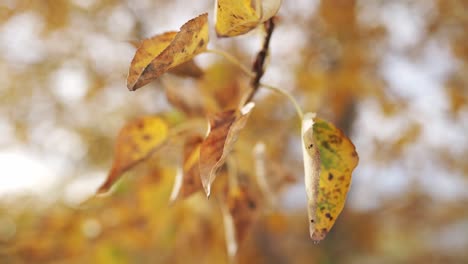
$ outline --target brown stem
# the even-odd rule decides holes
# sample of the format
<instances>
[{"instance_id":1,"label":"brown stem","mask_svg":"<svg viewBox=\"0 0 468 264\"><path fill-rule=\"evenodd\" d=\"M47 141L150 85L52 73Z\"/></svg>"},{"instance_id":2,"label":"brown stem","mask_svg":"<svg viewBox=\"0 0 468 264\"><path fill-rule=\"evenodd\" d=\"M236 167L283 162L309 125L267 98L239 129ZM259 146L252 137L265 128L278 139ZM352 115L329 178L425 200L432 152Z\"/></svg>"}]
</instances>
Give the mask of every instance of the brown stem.
<instances>
[{"instance_id":1,"label":"brown stem","mask_svg":"<svg viewBox=\"0 0 468 264\"><path fill-rule=\"evenodd\" d=\"M252 90L249 95L245 101L246 104L251 101L256 92L260 86L260 80L264 73L264 64L268 54L269 46L271 37L275 26L274 21L274 16L264 23L265 28L266 32L265 38L262 49L258 53L252 67L252 71L253 71L255 75L251 83Z\"/></svg>"}]
</instances>

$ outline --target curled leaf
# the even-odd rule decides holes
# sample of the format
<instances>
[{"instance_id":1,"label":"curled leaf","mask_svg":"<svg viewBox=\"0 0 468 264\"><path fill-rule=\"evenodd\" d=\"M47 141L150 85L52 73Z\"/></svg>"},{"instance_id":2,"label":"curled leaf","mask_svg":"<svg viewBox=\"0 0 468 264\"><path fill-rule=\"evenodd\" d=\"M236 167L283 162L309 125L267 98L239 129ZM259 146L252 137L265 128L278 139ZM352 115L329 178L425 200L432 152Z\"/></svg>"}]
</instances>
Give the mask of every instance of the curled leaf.
<instances>
[{"instance_id":1,"label":"curled leaf","mask_svg":"<svg viewBox=\"0 0 468 264\"><path fill-rule=\"evenodd\" d=\"M306 191L308 202L308 213L310 234L313 235L315 228L315 224L317 221L316 215L317 211L317 203L319 183L320 171L320 156L317 145L314 140L313 135L313 130L314 120L315 114L311 113L307 113L304 117L302 121L302 127L301 131L302 137L302 147L304 164L305 178L304 177L305 183Z\"/></svg>"},{"instance_id":2,"label":"curled leaf","mask_svg":"<svg viewBox=\"0 0 468 264\"><path fill-rule=\"evenodd\" d=\"M184 145L183 156L183 164L182 169L177 173L175 182L173 190L171 196L171 201L174 201L179 198L185 198L198 191L202 189L202 186L198 164L199 164L200 146L203 138L199 136L192 136L187 139Z\"/></svg>"},{"instance_id":3,"label":"curled leaf","mask_svg":"<svg viewBox=\"0 0 468 264\"><path fill-rule=\"evenodd\" d=\"M232 110L225 111L217 114L210 118L209 123L210 127L207 136L201 145L200 152L200 172L203 186L208 197L210 195L211 185L215 178L217 170L223 165L227 156L232 149L239 133L246 123L251 111L254 106L254 102L250 102L242 108L239 112Z\"/></svg>"},{"instance_id":4,"label":"curled leaf","mask_svg":"<svg viewBox=\"0 0 468 264\"><path fill-rule=\"evenodd\" d=\"M161 52L160 48L165 49L170 43L174 37L162 38L163 34L161 35L157 35L152 38L141 41L132 40L128 42L133 46L138 49L141 45L145 45L145 47L150 53L153 49L152 55L153 54ZM184 77L201 78L204 73L203 71L193 59L176 66L173 68L168 70L167 72L175 75ZM168 32L164 34L174 35L177 33L175 32ZM158 43L162 44L151 47L151 43Z\"/></svg>"},{"instance_id":5,"label":"curled leaf","mask_svg":"<svg viewBox=\"0 0 468 264\"><path fill-rule=\"evenodd\" d=\"M164 73L173 68L189 61L196 55L206 50L207 45L209 38L207 14L203 14L183 24L179 32L168 32L142 41L141 45L139 46L131 63L127 80L127 88L132 91L141 87L154 80Z\"/></svg>"},{"instance_id":6,"label":"curled leaf","mask_svg":"<svg viewBox=\"0 0 468 264\"><path fill-rule=\"evenodd\" d=\"M215 26L216 32L219 37L231 37L241 35L246 33L257 27L261 23L273 17L278 11L282 1L280 0L240 0L236 1L228 0L217 0L215 8L216 12L215 19Z\"/></svg>"},{"instance_id":7,"label":"curled leaf","mask_svg":"<svg viewBox=\"0 0 468 264\"><path fill-rule=\"evenodd\" d=\"M156 150L165 143L168 137L168 126L166 122L159 117L153 116L148 116L144 117L138 118L126 124L119 133L116 142L113 164L105 182L101 186L96 193L102 193L107 192L114 183L120 178L123 173L148 157Z\"/></svg>"},{"instance_id":8,"label":"curled leaf","mask_svg":"<svg viewBox=\"0 0 468 264\"><path fill-rule=\"evenodd\" d=\"M323 240L334 224L344 206L351 181L352 173L358 163L359 159L353 143L345 136L341 130L337 128L332 124L322 119L316 118L313 127L313 138L320 154L320 173L319 186L316 207L315 222L311 234L311 238L316 241Z\"/></svg>"}]
</instances>

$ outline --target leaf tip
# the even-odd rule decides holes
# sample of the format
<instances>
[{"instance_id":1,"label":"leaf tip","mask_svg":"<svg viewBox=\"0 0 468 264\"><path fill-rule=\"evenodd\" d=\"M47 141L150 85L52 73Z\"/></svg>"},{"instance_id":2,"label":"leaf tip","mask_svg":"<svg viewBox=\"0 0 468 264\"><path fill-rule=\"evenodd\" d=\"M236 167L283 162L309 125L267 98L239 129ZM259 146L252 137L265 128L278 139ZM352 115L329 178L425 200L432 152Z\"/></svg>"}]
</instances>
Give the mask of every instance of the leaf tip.
<instances>
[{"instance_id":1,"label":"leaf tip","mask_svg":"<svg viewBox=\"0 0 468 264\"><path fill-rule=\"evenodd\" d=\"M254 108L255 104L254 102L250 102L248 103L242 107L240 111L242 115L245 115L251 112L252 109Z\"/></svg>"},{"instance_id":2,"label":"leaf tip","mask_svg":"<svg viewBox=\"0 0 468 264\"><path fill-rule=\"evenodd\" d=\"M211 186L209 185L204 188L206 195L207 198L210 198L211 192Z\"/></svg>"},{"instance_id":3,"label":"leaf tip","mask_svg":"<svg viewBox=\"0 0 468 264\"><path fill-rule=\"evenodd\" d=\"M312 228L312 224L311 227L310 232L310 236L314 243L317 244L323 240L327 234L328 233L327 229L323 228L319 230Z\"/></svg>"},{"instance_id":4,"label":"leaf tip","mask_svg":"<svg viewBox=\"0 0 468 264\"><path fill-rule=\"evenodd\" d=\"M97 196L105 196L109 195L110 191L110 187L106 184L104 184L100 186L97 190L95 194Z\"/></svg>"},{"instance_id":5,"label":"leaf tip","mask_svg":"<svg viewBox=\"0 0 468 264\"><path fill-rule=\"evenodd\" d=\"M131 80L130 79L130 74L128 78L127 76L127 87L129 91L134 91L140 87L138 87L136 86L136 82Z\"/></svg>"}]
</instances>

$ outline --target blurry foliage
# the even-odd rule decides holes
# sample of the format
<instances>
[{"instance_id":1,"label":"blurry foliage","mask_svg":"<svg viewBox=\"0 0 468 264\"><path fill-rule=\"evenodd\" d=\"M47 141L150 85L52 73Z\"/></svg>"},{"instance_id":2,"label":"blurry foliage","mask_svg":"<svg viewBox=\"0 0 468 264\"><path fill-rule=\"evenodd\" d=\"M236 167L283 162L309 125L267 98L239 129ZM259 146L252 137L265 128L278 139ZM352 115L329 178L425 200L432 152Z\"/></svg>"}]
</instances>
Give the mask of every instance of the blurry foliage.
<instances>
[{"instance_id":1,"label":"blurry foliage","mask_svg":"<svg viewBox=\"0 0 468 264\"><path fill-rule=\"evenodd\" d=\"M316 9L297 8L295 1L284 1L279 16L278 29L272 41L272 66L284 61L274 73L284 73L285 82L306 111L315 111L331 120L347 133L358 139L363 124L357 122L359 108L374 102L385 119L405 119L405 127L391 137L375 136L366 140L372 144L356 144L360 155L378 170L382 164L402 164L408 175L421 175L422 181L411 182L410 187L384 199L368 211L346 206L338 223L323 242L316 246L309 239L305 208L293 209L283 206L261 213L236 256L238 263L460 263L467 262L468 205L467 196L452 199L437 199L423 190L423 182L443 170L451 174L463 175L460 186L466 186L468 175L466 143L434 145L425 145L427 129L437 129L430 119L414 120L414 99L396 93L380 70L388 52L393 52L417 61L435 39L446 45L455 62L443 84L446 106L439 115L467 130L468 70L468 2L461 0L442 0L360 1L328 0L317 2ZM53 1L8 0L0 3L0 80L0 114L13 132L0 140L0 149L24 145L38 155L49 153L68 160L58 186L62 187L87 172L105 170L110 166L116 131L133 117L163 112L177 123L186 116L169 108L160 85L176 87L186 94L203 94L200 98L207 109L197 110L200 116L231 108L231 97L239 100L249 81L239 70L221 60L200 63L206 75L198 81L171 77L130 95L125 86L125 74L134 49L128 41L144 38L161 31L156 25L181 12L181 22L212 8L212 1L113 1L109 0ZM161 160L170 160L171 151L166 151L131 171L118 185L113 196L89 200L80 207L61 199L52 203L39 202L33 197L24 196L2 200L0 207L0 259L2 263L187 263L228 263L222 217L217 203L199 193L184 201L168 205L175 174L175 165L160 167ZM283 97L267 92L255 97L256 106L236 145L235 155L241 175L256 170L252 158L238 153L248 153L261 137L267 148L266 158L273 168L270 173L275 190L286 193L289 185L302 175L302 159L290 150L300 130L291 106ZM414 11L414 19L420 21L422 35L403 48L392 44L392 32L376 16L394 8ZM299 30L301 38L297 51L274 52L275 43L288 41L288 30ZM247 62L253 52L238 45L242 40L220 40L216 42ZM435 160L439 170L419 171L417 166L405 167L407 163L430 163ZM63 196L63 188L58 189L49 196ZM21 36L22 30L30 32L36 39ZM372 192L372 185L363 189ZM79 143L70 143L70 137Z\"/></svg>"}]
</instances>

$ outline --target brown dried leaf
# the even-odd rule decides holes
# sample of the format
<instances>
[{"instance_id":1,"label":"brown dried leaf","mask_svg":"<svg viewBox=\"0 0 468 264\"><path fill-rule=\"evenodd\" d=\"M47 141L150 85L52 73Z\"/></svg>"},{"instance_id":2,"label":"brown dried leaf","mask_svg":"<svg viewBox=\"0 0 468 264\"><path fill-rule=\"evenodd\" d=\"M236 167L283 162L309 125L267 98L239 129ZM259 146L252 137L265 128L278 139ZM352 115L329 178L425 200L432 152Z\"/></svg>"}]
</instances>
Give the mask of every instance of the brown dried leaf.
<instances>
[{"instance_id":1,"label":"brown dried leaf","mask_svg":"<svg viewBox=\"0 0 468 264\"><path fill-rule=\"evenodd\" d=\"M105 182L101 186L96 193L102 193L107 192L114 183L120 178L123 173L148 157L156 150L164 144L168 137L168 126L166 122L159 117L153 116L147 116L138 118L126 124L120 131L116 141L115 152L113 164Z\"/></svg>"},{"instance_id":2,"label":"brown dried leaf","mask_svg":"<svg viewBox=\"0 0 468 264\"><path fill-rule=\"evenodd\" d=\"M127 86L129 90L133 91L141 87L154 80L164 73L175 67L191 60L198 54L206 50L207 45L209 38L207 14L205 13L189 21L182 26L179 32L168 32L143 41L141 45L139 46L131 63L127 80Z\"/></svg>"},{"instance_id":3,"label":"brown dried leaf","mask_svg":"<svg viewBox=\"0 0 468 264\"><path fill-rule=\"evenodd\" d=\"M227 156L232 149L235 142L240 131L245 125L252 109L255 103L251 102L244 106L239 112L232 110L222 112L215 115L210 119L210 124L209 133L201 145L200 154L200 172L203 186L208 197L210 195L211 185L215 178L217 170L223 165Z\"/></svg>"},{"instance_id":4,"label":"brown dried leaf","mask_svg":"<svg viewBox=\"0 0 468 264\"><path fill-rule=\"evenodd\" d=\"M174 201L178 199L183 199L188 197L192 194L198 191L203 189L200 177L199 167L200 147L203 140L202 136L192 136L187 139L184 145L183 158L183 163L182 170L177 174L173 190L171 196L171 201Z\"/></svg>"}]
</instances>

